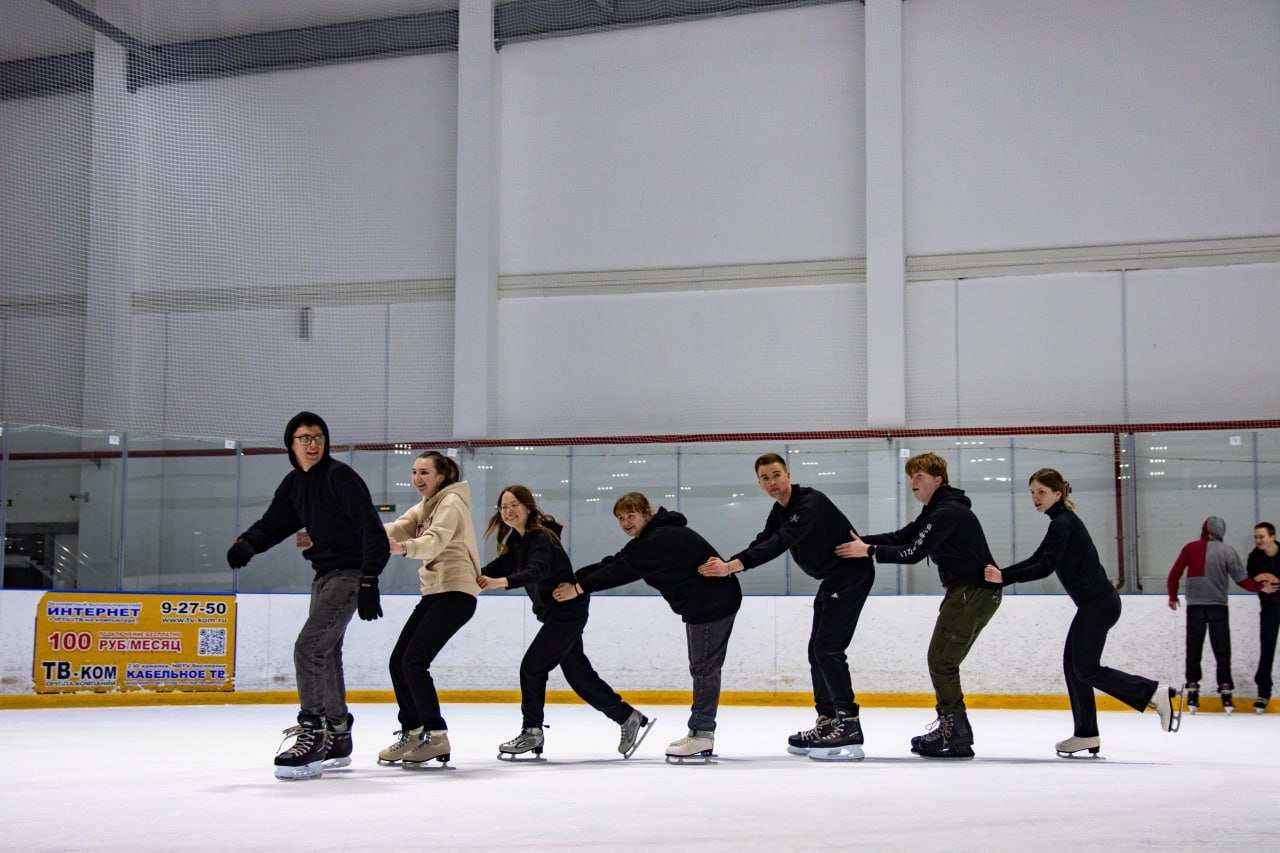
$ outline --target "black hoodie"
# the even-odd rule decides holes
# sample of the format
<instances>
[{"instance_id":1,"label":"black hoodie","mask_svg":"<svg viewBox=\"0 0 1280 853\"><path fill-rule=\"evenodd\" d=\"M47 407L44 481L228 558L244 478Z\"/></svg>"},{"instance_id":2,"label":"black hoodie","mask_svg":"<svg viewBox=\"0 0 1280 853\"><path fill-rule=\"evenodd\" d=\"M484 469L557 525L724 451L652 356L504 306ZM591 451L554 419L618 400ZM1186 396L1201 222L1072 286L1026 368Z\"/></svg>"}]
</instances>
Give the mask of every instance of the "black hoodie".
<instances>
[{"instance_id":1,"label":"black hoodie","mask_svg":"<svg viewBox=\"0 0 1280 853\"><path fill-rule=\"evenodd\" d=\"M1073 510L1068 509L1060 499L1045 512L1050 521L1045 537L1031 557L1006 568L1002 571L1004 585L1041 579L1055 573L1075 604L1079 606L1106 599L1117 594L1100 562L1097 550L1086 527Z\"/></svg>"},{"instance_id":2,"label":"black hoodie","mask_svg":"<svg viewBox=\"0 0 1280 853\"><path fill-rule=\"evenodd\" d=\"M688 527L685 515L659 507L640 533L629 541L621 551L577 572L577 578L584 591L590 592L613 588L640 579L659 591L674 612L681 616L685 623L698 624L720 620L738 611L742 596L740 584L736 575L720 578L708 578L698 573L698 567L718 553L704 538Z\"/></svg>"},{"instance_id":3,"label":"black hoodie","mask_svg":"<svg viewBox=\"0 0 1280 853\"><path fill-rule=\"evenodd\" d=\"M775 502L766 521L765 529L757 535L750 545L734 557L747 569L763 564L789 550L796 564L807 574L821 581L824 591L840 590L852 585L868 571L874 571L874 564L867 558L844 559L835 554L836 545L849 541L853 525L824 493L809 487L793 486L786 507Z\"/></svg>"},{"instance_id":4,"label":"black hoodie","mask_svg":"<svg viewBox=\"0 0 1280 853\"><path fill-rule=\"evenodd\" d=\"M312 412L301 412L290 420L284 434L284 442L294 469L283 478L263 516L239 537L249 542L257 554L267 550L301 529L306 529L313 545L302 553L318 575L341 569L359 569L365 575L379 575L390 557L388 540L380 518L375 510L366 484L352 468L330 456L329 432L324 420ZM317 425L326 437L322 457L309 471L302 471L292 449L294 433L301 425Z\"/></svg>"},{"instance_id":5,"label":"black hoodie","mask_svg":"<svg viewBox=\"0 0 1280 853\"><path fill-rule=\"evenodd\" d=\"M539 621L578 621L587 619L589 597L581 596L566 602L557 602L551 594L560 583L574 583L573 570L569 559L558 539L564 527L553 521L546 524L556 535L555 540L544 531L537 529L527 531L524 535L511 531L506 541L507 550L483 569L482 574L491 577L506 577L510 589L523 587L531 601L533 612Z\"/></svg>"},{"instance_id":6,"label":"black hoodie","mask_svg":"<svg viewBox=\"0 0 1280 853\"><path fill-rule=\"evenodd\" d=\"M863 541L876 545L875 561L886 563L914 564L929 556L936 563L941 583L948 590L961 585L999 588L1000 584L988 583L984 578L985 565L995 564L979 521L971 509L971 502L962 490L944 484L939 487L917 518L905 527L893 533L876 534L862 537Z\"/></svg>"}]
</instances>

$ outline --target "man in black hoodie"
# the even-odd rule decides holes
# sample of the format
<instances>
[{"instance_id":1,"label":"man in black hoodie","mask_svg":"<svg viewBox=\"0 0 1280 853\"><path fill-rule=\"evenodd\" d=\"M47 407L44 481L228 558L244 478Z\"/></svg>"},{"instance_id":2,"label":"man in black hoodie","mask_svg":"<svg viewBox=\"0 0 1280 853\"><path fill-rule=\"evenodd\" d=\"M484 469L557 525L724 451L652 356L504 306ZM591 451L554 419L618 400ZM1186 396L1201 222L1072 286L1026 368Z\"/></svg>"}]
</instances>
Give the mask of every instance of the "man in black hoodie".
<instances>
[{"instance_id":1,"label":"man in black hoodie","mask_svg":"<svg viewBox=\"0 0 1280 853\"><path fill-rule=\"evenodd\" d=\"M352 468L330 456L327 424L315 413L301 412L289 421L283 437L293 469L283 478L263 516L239 536L226 555L231 569L242 569L256 553L263 552L305 528L313 544L301 554L314 568L309 615L295 643L294 658L300 705L298 725L285 731L296 738L295 744L275 757L275 775L282 780L318 776L324 768L350 764L352 715L347 712L341 650L345 631L357 608L362 619L371 621L382 615L377 580L389 558L389 543L366 484Z\"/></svg>"},{"instance_id":2,"label":"man in black hoodie","mask_svg":"<svg viewBox=\"0 0 1280 853\"><path fill-rule=\"evenodd\" d=\"M576 584L562 583L553 593L556 599L564 602L582 594L613 588L640 579L659 591L673 611L681 616L686 626L690 672L693 680L693 698L688 724L689 734L668 746L668 759L675 761L695 757L709 757L713 747L723 665L733 624L741 603L741 588L736 578L718 579L702 577L697 567L717 553L704 538L687 526L686 516L660 507L655 514L645 494L633 492L621 496L612 509L623 532L632 539L619 553L580 569L575 576Z\"/></svg>"},{"instance_id":3,"label":"man in black hoodie","mask_svg":"<svg viewBox=\"0 0 1280 853\"><path fill-rule=\"evenodd\" d=\"M849 520L822 491L802 486L792 486L784 458L773 452L758 457L754 466L761 489L775 501L763 529L748 547L726 562L715 556L700 568L700 573L717 578L769 562L788 550L800 569L821 582L814 600L814 612L808 651L817 720L815 727L789 737L788 752L821 760L857 760L863 758L864 737L860 724L860 708L856 701L846 654L874 579L874 562L864 558L853 560L837 556L835 550L853 528Z\"/></svg>"},{"instance_id":4,"label":"man in black hoodie","mask_svg":"<svg viewBox=\"0 0 1280 853\"><path fill-rule=\"evenodd\" d=\"M914 564L929 556L936 562L945 593L928 650L928 666L936 697L937 720L926 734L912 738L911 751L929 758L972 758L974 737L967 715L958 667L1002 601L1001 585L985 581L985 566L994 564L983 530L964 491L949 486L946 460L930 452L909 458L904 468L914 497L926 506L915 521L898 531L859 538L851 529L851 540L838 546L835 552L844 557L870 557L882 563Z\"/></svg>"}]
</instances>

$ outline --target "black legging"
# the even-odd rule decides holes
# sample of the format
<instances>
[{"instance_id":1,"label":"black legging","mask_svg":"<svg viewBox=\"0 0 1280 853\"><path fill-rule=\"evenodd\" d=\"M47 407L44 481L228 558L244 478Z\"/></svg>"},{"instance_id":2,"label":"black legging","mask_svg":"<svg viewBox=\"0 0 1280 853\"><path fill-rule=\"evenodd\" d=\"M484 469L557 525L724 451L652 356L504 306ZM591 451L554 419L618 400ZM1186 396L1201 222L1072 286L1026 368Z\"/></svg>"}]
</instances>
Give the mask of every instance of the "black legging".
<instances>
[{"instance_id":1,"label":"black legging","mask_svg":"<svg viewBox=\"0 0 1280 853\"><path fill-rule=\"evenodd\" d=\"M1158 686L1156 681L1100 665L1100 660L1108 632L1117 622L1121 613L1120 596L1114 592L1105 598L1079 606L1068 632L1064 648L1063 667L1074 719L1075 735L1079 737L1093 737L1099 734L1094 688L1100 689L1138 711L1144 711Z\"/></svg>"},{"instance_id":2,"label":"black legging","mask_svg":"<svg viewBox=\"0 0 1280 853\"><path fill-rule=\"evenodd\" d=\"M1186 679L1188 683L1199 683L1202 679L1201 663L1206 627L1216 661L1217 684L1209 687L1233 689L1231 670L1231 642L1229 626L1229 611L1227 605L1187 605L1186 666Z\"/></svg>"},{"instance_id":3,"label":"black legging","mask_svg":"<svg viewBox=\"0 0 1280 853\"><path fill-rule=\"evenodd\" d=\"M477 605L476 596L462 592L446 592L424 596L417 605L402 630L390 656L390 672L394 691L399 708L398 718L402 729L406 731L421 727L431 730L447 729L429 668L434 659L446 644L474 615Z\"/></svg>"},{"instance_id":4,"label":"black legging","mask_svg":"<svg viewBox=\"0 0 1280 853\"><path fill-rule=\"evenodd\" d=\"M558 665L569 685L579 697L620 725L635 710L619 696L596 672L587 658L583 649L582 634L586 624L585 612L582 618L563 621L549 620L543 623L527 649L520 667L521 703L523 727L542 727L548 675Z\"/></svg>"}]
</instances>

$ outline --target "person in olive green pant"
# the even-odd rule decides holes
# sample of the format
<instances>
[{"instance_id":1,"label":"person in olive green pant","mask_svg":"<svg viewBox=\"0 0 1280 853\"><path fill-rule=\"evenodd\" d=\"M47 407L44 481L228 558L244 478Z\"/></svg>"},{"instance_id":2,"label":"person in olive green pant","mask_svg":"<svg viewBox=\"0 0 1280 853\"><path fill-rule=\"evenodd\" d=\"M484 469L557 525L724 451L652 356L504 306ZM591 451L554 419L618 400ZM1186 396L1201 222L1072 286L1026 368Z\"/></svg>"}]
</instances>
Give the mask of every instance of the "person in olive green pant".
<instances>
[{"instance_id":1,"label":"person in olive green pant","mask_svg":"<svg viewBox=\"0 0 1280 853\"><path fill-rule=\"evenodd\" d=\"M927 758L972 759L973 732L967 716L958 668L1002 601L1001 585L985 581L985 566L994 563L981 526L965 493L948 484L946 460L930 452L909 458L904 468L914 497L925 505L918 518L899 531L860 537L850 531L851 541L837 545L836 553L845 558L867 556L884 563L916 563L928 556L935 562L946 590L928 650L928 666L936 697L937 720L925 734L912 738L911 751Z\"/></svg>"}]
</instances>

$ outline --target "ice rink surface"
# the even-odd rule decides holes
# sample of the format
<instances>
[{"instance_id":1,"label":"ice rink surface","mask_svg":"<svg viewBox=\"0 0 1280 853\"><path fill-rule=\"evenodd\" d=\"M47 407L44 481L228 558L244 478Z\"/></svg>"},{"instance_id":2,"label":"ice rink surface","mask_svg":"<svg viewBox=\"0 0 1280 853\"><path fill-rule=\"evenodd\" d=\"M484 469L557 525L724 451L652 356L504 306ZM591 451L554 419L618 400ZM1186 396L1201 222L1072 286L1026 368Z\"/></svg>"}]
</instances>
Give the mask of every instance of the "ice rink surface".
<instances>
[{"instance_id":1,"label":"ice rink surface","mask_svg":"<svg viewBox=\"0 0 1280 853\"><path fill-rule=\"evenodd\" d=\"M307 782L274 780L271 759L296 710L286 706L214 706L0 711L2 848L26 850L654 850L898 850L1157 849L1189 844L1261 850L1275 843L1280 785L1280 716L1240 712L1185 717L1179 734L1162 733L1153 713L1102 713L1102 761L1055 758L1052 744L1071 733L1070 715L1061 711L973 711L977 759L958 762L925 761L910 754L908 743L933 717L926 709L862 709L867 758L861 762L824 763L785 754L785 736L813 722L808 708L721 708L714 766L669 766L663 759L666 744L683 734L687 708L664 706L642 708L659 720L632 760L616 754L617 727L584 705L550 705L545 762L513 764L496 760L496 745L519 731L519 709L503 705L447 705L455 770L415 772L377 766L376 754L398 727L393 705L355 705L353 765Z\"/></svg>"}]
</instances>

